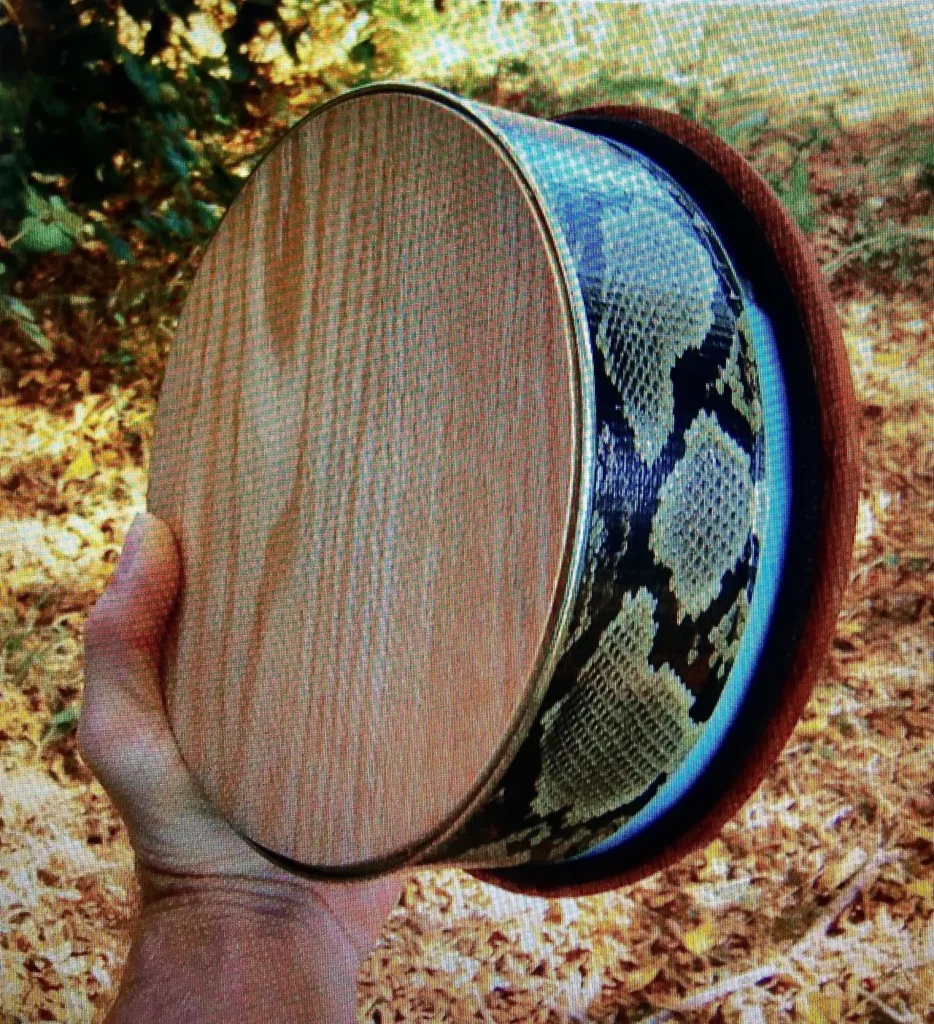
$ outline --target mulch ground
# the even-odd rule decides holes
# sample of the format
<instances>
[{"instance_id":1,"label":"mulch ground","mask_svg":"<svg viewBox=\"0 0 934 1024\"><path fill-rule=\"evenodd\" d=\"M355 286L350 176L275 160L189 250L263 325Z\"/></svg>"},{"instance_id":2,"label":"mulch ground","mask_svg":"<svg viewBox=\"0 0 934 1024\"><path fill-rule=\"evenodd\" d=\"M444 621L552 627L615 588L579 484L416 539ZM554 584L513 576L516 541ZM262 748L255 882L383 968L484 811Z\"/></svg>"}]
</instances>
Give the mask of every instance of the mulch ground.
<instances>
[{"instance_id":1,"label":"mulch ground","mask_svg":"<svg viewBox=\"0 0 934 1024\"><path fill-rule=\"evenodd\" d=\"M860 402L863 461L858 533L852 577L832 649L804 718L760 789L708 848L640 884L600 896L549 901L510 895L451 868L421 872L413 878L363 971L359 1019L369 1022L662 1022L934 1022L934 408L934 276L929 258L910 283L898 282L887 269L844 264L833 283ZM162 359L153 356L134 381L119 383L75 358L41 358L23 361L0 395L0 1022L101 1021L117 991L138 896L125 828L75 750L74 723L82 689L84 621L114 568L128 525L145 503L147 463ZM837 198L825 203L814 245L826 265L848 250L855 208L838 182L849 165L832 150L818 169L816 186ZM895 197L885 209L907 218L928 207Z\"/></svg>"}]
</instances>

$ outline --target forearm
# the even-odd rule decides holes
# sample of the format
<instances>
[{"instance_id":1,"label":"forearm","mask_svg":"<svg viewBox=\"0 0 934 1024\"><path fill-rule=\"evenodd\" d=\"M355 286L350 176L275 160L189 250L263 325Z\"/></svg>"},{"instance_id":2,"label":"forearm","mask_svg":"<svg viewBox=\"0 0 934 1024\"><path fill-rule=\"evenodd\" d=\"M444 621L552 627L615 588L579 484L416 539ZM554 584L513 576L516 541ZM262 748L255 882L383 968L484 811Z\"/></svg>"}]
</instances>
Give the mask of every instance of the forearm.
<instances>
[{"instance_id":1,"label":"forearm","mask_svg":"<svg viewBox=\"0 0 934 1024\"><path fill-rule=\"evenodd\" d=\"M287 909L265 905L248 895L216 893L209 898L186 896L169 898L146 908L138 920L118 997L105 1024L216 1024L251 1024L272 1021L284 1024L352 1024L356 1018L356 979L361 959L334 922L325 915L293 914Z\"/></svg>"}]
</instances>

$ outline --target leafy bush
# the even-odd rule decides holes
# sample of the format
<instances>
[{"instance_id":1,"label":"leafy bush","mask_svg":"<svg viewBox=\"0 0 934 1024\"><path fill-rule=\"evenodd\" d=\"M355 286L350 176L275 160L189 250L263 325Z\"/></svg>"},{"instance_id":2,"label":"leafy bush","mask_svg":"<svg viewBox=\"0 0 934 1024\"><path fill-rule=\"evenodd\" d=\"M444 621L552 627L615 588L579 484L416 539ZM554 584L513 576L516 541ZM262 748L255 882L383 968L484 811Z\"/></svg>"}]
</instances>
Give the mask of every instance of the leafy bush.
<instances>
[{"instance_id":1,"label":"leafy bush","mask_svg":"<svg viewBox=\"0 0 934 1024\"><path fill-rule=\"evenodd\" d=\"M131 224L169 246L185 245L211 232L243 180L227 170L221 143L246 115L255 78L246 46L265 21L278 28L285 48L294 57L294 39L278 11L279 0L244 0L222 37L227 51L222 57L200 57L182 32L170 43L174 18L188 26L196 7L195 0L9 0L0 7L0 319L13 319L24 334L46 350L50 345L29 305L12 294L10 284L39 258L104 243L113 259L130 263L134 257L126 233ZM143 33L142 53L134 53L120 40L120 20L132 19ZM132 197L115 216L107 201L120 194ZM169 48L180 48L182 59L169 62L161 57Z\"/></svg>"}]
</instances>

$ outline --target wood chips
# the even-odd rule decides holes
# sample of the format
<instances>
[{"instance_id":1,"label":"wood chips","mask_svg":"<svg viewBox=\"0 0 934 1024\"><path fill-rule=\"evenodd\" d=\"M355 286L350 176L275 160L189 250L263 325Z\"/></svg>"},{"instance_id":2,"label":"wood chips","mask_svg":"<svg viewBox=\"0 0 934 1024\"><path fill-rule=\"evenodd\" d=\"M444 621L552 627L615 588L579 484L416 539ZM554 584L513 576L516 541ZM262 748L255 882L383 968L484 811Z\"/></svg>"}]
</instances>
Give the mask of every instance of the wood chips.
<instances>
[{"instance_id":1,"label":"wood chips","mask_svg":"<svg viewBox=\"0 0 934 1024\"><path fill-rule=\"evenodd\" d=\"M762 787L706 850L637 885L597 897L550 901L512 896L453 869L423 870L414 875L361 974L361 1022L475 1022L479 1024L668 1021L918 1024L934 1021L934 521L934 316L929 268L921 285L910 287L853 275L835 289L861 405L863 448L862 493L854 571L832 651L805 716ZM26 373L0 403L0 1022L101 1021L116 994L138 899L126 829L75 751L73 724L82 689L84 620L112 571L134 513L144 507L147 457L155 405L153 380L128 389L92 392L89 376L49 366ZM818 245L831 246L825 225Z\"/></svg>"}]
</instances>

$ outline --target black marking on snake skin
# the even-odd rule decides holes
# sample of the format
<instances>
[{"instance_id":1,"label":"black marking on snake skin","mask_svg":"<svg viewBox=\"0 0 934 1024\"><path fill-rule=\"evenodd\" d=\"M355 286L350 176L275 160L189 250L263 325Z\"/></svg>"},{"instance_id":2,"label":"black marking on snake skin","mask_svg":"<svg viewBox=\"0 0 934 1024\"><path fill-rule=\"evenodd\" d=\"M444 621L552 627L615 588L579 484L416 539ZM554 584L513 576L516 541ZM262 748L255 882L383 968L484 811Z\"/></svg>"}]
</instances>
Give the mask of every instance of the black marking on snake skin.
<instances>
[{"instance_id":1,"label":"black marking on snake skin","mask_svg":"<svg viewBox=\"0 0 934 1024\"><path fill-rule=\"evenodd\" d=\"M610 836L620 828L623 823L648 805L668 778L667 773L662 772L639 797L591 820L576 842L567 840L568 826L566 822L568 808L548 815L540 820L552 834L534 846L532 863L546 863L558 857L570 857L585 852L597 842ZM507 838L505 846L508 855L523 854L527 848L523 840L511 841Z\"/></svg>"},{"instance_id":2,"label":"black marking on snake skin","mask_svg":"<svg viewBox=\"0 0 934 1024\"><path fill-rule=\"evenodd\" d=\"M709 638L713 628L730 615L736 616L737 600L741 591L750 591L752 553L751 543L747 540L747 547L737 565L725 575L718 596L693 622L688 618L679 626L671 615L659 616L659 624L649 661L657 669L664 663L669 664L696 697L689 713L694 722L706 722L715 708L729 674L732 664L721 664L718 669L712 665L714 648ZM738 630L736 623L727 636L728 643L735 641ZM696 653L693 660L690 655L696 638Z\"/></svg>"},{"instance_id":3,"label":"black marking on snake skin","mask_svg":"<svg viewBox=\"0 0 934 1024\"><path fill-rule=\"evenodd\" d=\"M738 335L740 354L739 364L741 381L743 386L742 399L748 403L753 402L757 389L757 383L753 378L753 366L750 352L752 344L741 322L738 326Z\"/></svg>"}]
</instances>

